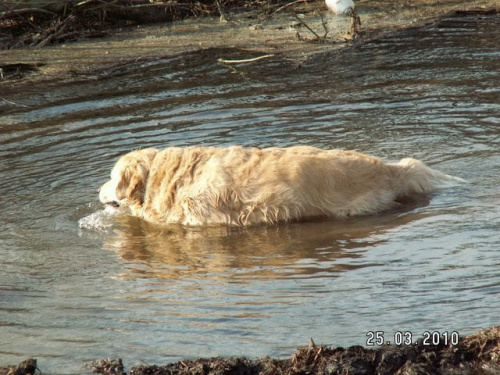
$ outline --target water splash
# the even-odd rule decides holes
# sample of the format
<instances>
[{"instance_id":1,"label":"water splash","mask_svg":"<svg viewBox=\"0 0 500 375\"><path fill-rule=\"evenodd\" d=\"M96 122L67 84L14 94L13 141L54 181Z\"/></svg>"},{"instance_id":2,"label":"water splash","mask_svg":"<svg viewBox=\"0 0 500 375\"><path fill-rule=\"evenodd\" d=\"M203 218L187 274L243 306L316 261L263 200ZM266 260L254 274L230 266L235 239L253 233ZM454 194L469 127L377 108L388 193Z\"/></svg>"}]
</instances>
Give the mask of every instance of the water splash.
<instances>
[{"instance_id":1,"label":"water splash","mask_svg":"<svg viewBox=\"0 0 500 375\"><path fill-rule=\"evenodd\" d=\"M98 232L108 233L114 222L112 218L117 214L117 210L113 207L107 206L104 210L99 210L84 217L78 220L78 224L79 228L93 231Z\"/></svg>"}]
</instances>

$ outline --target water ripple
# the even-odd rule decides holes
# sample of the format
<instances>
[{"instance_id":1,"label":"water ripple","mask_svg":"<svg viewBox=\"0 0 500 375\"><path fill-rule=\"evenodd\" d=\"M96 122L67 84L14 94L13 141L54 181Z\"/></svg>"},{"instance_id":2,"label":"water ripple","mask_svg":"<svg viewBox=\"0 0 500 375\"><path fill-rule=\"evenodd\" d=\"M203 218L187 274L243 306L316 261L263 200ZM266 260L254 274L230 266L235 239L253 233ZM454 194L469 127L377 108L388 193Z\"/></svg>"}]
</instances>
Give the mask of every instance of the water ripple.
<instances>
[{"instance_id":1,"label":"water ripple","mask_svg":"<svg viewBox=\"0 0 500 375\"><path fill-rule=\"evenodd\" d=\"M50 372L80 373L68 363L107 356L161 363L168 359L221 355L272 356L287 355L310 337L323 344L363 345L367 331L412 331L416 337L425 330L458 330L462 334L498 323L499 263L499 173L500 119L498 55L499 16L471 17L453 19L312 58L298 70L279 60L242 66L238 75L213 60L218 51L210 50L127 66L73 85L53 84L39 92L32 87L22 102L29 106L12 108L0 116L0 204L1 314L0 352L8 363L17 363L30 354L43 359ZM469 180L469 184L426 197L407 209L354 220L326 221L253 228L185 228L180 226L158 227L124 215L105 215L97 199L97 189L106 179L117 156L137 147L201 145L287 146L299 144L364 151L392 161L407 156L417 157L446 172Z\"/></svg>"}]
</instances>

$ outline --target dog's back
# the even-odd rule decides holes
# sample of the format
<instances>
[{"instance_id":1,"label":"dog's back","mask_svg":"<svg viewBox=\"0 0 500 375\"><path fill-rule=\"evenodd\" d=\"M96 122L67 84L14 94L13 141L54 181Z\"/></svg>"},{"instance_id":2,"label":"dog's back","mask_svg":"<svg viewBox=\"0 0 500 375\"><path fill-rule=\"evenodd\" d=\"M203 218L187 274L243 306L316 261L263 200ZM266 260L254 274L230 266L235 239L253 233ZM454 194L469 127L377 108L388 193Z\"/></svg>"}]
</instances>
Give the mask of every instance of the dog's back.
<instances>
[{"instance_id":1,"label":"dog's back","mask_svg":"<svg viewBox=\"0 0 500 375\"><path fill-rule=\"evenodd\" d=\"M396 199L405 195L435 191L444 182L461 180L431 169L415 159L403 159L400 163L389 165L374 157L352 151L326 150L303 146L265 149L235 147L226 148L201 147L185 148L172 148L161 151L155 160L149 177L144 210L144 216L154 221L180 222L193 225L222 223L227 224L245 225L302 219L324 216L340 218L375 213L392 207Z\"/></svg>"}]
</instances>

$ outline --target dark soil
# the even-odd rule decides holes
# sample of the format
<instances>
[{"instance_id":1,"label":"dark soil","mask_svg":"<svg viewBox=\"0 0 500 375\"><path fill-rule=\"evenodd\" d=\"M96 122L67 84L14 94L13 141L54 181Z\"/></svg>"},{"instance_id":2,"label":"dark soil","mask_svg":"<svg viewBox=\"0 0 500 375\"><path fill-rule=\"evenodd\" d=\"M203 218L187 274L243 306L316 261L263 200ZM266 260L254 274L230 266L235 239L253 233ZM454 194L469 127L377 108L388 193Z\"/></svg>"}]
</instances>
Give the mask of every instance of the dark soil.
<instances>
[{"instance_id":1,"label":"dark soil","mask_svg":"<svg viewBox=\"0 0 500 375\"><path fill-rule=\"evenodd\" d=\"M375 349L369 349L359 346L331 348L315 345L312 339L308 348L300 349L289 358L280 360L267 358L253 360L245 358L216 358L181 361L161 366L153 365L144 365L132 367L128 373L130 375L297 375L337 375L384 375L389 374L400 375L475 374L479 375L500 374L500 325L460 339L457 345L443 342L436 345L428 345L422 340L408 346L383 345ZM106 375L126 375L122 359L103 359L84 366L95 373ZM16 366L0 367L0 375L34 375L35 369L40 373L35 359L29 359Z\"/></svg>"}]
</instances>

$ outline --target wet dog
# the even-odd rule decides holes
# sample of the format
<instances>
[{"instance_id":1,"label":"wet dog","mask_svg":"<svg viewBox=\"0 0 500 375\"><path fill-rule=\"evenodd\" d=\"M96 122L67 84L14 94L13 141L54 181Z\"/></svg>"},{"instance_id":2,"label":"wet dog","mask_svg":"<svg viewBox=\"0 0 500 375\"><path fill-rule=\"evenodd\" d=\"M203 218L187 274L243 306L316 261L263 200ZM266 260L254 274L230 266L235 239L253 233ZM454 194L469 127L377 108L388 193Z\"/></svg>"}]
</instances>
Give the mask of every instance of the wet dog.
<instances>
[{"instance_id":1,"label":"wet dog","mask_svg":"<svg viewBox=\"0 0 500 375\"><path fill-rule=\"evenodd\" d=\"M400 199L416 194L428 193L464 180L432 169L416 159L407 158L393 164L387 164L375 157L352 151L326 150L303 146L259 149L234 146L227 148L206 147L168 148L161 151L153 148L135 150L121 157L112 170L111 179L100 188L99 198L102 203L110 206L129 209L131 214L156 223L178 223L186 225L200 225L223 224L241 226L325 217L340 218L372 214L395 207Z\"/></svg>"}]
</instances>

